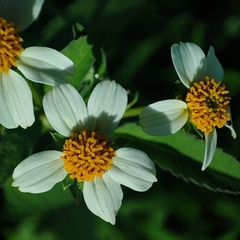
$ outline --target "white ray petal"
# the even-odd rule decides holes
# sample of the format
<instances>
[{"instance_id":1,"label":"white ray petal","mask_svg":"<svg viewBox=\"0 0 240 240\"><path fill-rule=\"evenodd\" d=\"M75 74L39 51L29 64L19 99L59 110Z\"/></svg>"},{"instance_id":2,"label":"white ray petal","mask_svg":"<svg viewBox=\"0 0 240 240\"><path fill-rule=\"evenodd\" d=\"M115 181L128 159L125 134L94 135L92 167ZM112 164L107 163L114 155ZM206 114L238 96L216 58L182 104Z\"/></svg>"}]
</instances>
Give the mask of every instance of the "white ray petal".
<instances>
[{"instance_id":1,"label":"white ray petal","mask_svg":"<svg viewBox=\"0 0 240 240\"><path fill-rule=\"evenodd\" d=\"M148 156L148 155L141 151L136 149L130 148L121 148L116 151L117 156L113 158L113 163L112 167L108 172L113 179L121 184L126 186L136 191L146 191L152 186L153 182L157 181L156 176L155 178L156 172L155 167L152 161Z\"/></svg>"},{"instance_id":2,"label":"white ray petal","mask_svg":"<svg viewBox=\"0 0 240 240\"><path fill-rule=\"evenodd\" d=\"M16 27L21 31L28 27L38 16L42 6L44 0L0 0L0 16L7 20L9 22L14 22Z\"/></svg>"},{"instance_id":3,"label":"white ray petal","mask_svg":"<svg viewBox=\"0 0 240 240\"><path fill-rule=\"evenodd\" d=\"M204 53L200 47L193 43L180 43L180 45L176 44L172 45L171 50L171 54L173 63L176 71L182 83L188 88L190 87L193 82L198 82L205 79L207 67L207 61Z\"/></svg>"},{"instance_id":4,"label":"white ray petal","mask_svg":"<svg viewBox=\"0 0 240 240\"><path fill-rule=\"evenodd\" d=\"M11 186L17 187L22 192L38 193L45 192L49 190L57 183L61 181L66 177L67 173L63 166L63 160L59 158L62 154L62 152L53 150L49 151L46 151L34 154L27 158L23 161L14 169L13 176L14 181Z\"/></svg>"},{"instance_id":5,"label":"white ray petal","mask_svg":"<svg viewBox=\"0 0 240 240\"><path fill-rule=\"evenodd\" d=\"M53 86L61 84L68 83L68 80L66 76L73 75L75 71L75 68L71 60L61 53L53 49L45 47L28 47L21 53L17 59L17 68L22 72L24 76L31 80L35 82L49 85Z\"/></svg>"},{"instance_id":6,"label":"white ray petal","mask_svg":"<svg viewBox=\"0 0 240 240\"><path fill-rule=\"evenodd\" d=\"M127 95L126 90L114 81L105 80L97 85L93 91L90 97L87 105L89 117L88 123L88 127L93 130L98 131L102 133L111 133L118 125L126 109L127 103Z\"/></svg>"},{"instance_id":7,"label":"white ray petal","mask_svg":"<svg viewBox=\"0 0 240 240\"><path fill-rule=\"evenodd\" d=\"M87 117L87 111L86 106L82 98L75 88L68 84L62 84L55 87L50 91L46 93L43 99L43 107L48 120L53 128L58 132L64 136L68 137L71 133L79 132L84 128Z\"/></svg>"},{"instance_id":8,"label":"white ray petal","mask_svg":"<svg viewBox=\"0 0 240 240\"><path fill-rule=\"evenodd\" d=\"M202 167L202 171L203 171L208 167L212 160L216 149L217 143L217 135L215 127L212 132L208 134L205 134L205 145L206 143L205 150L204 159Z\"/></svg>"},{"instance_id":9,"label":"white ray petal","mask_svg":"<svg viewBox=\"0 0 240 240\"><path fill-rule=\"evenodd\" d=\"M224 126L230 129L231 130L231 134L234 139L236 139L237 135L234 129L232 124L230 124L227 122Z\"/></svg>"},{"instance_id":10,"label":"white ray petal","mask_svg":"<svg viewBox=\"0 0 240 240\"><path fill-rule=\"evenodd\" d=\"M224 126L230 129L232 137L235 139L237 136L237 135L233 127L233 123L231 113L231 109L229 105L227 111L228 111L230 115L230 119L231 118L229 122L227 122Z\"/></svg>"},{"instance_id":11,"label":"white ray petal","mask_svg":"<svg viewBox=\"0 0 240 240\"><path fill-rule=\"evenodd\" d=\"M140 114L140 120L139 122L144 132L150 135L158 136L159 135L167 135L172 134L176 132L182 128L188 119L188 115L187 106L185 102L178 100L173 99L171 100L165 100L154 103L144 108Z\"/></svg>"},{"instance_id":12,"label":"white ray petal","mask_svg":"<svg viewBox=\"0 0 240 240\"><path fill-rule=\"evenodd\" d=\"M9 70L8 74L4 73L0 73L0 110L1 108L0 117L0 123L7 128L15 128L19 126L26 128L32 125L35 119L34 116L33 108L32 95L29 87L25 80L17 73L13 70Z\"/></svg>"},{"instance_id":13,"label":"white ray petal","mask_svg":"<svg viewBox=\"0 0 240 240\"><path fill-rule=\"evenodd\" d=\"M215 80L216 81L222 81L224 77L224 71L220 63L215 54L214 48L211 46L210 46L207 57L207 71L206 75L211 78L213 77Z\"/></svg>"},{"instance_id":14,"label":"white ray petal","mask_svg":"<svg viewBox=\"0 0 240 240\"><path fill-rule=\"evenodd\" d=\"M115 221L115 217L122 203L123 193L120 184L116 182L110 177L108 173L105 173L102 178L99 178L95 177L94 181L84 182L83 193L84 199L86 203L86 204L90 211L101 218L107 222L109 222L114 225L116 220Z\"/></svg>"}]
</instances>

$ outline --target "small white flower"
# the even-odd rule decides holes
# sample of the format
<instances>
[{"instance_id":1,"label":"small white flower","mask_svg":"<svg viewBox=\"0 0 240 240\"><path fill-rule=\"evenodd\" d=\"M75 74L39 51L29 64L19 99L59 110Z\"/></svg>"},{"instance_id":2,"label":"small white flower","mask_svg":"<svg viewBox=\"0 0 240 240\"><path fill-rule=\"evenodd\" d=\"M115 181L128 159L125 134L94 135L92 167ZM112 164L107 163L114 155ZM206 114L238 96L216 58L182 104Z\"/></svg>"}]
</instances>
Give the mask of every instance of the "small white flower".
<instances>
[{"instance_id":1,"label":"small white flower","mask_svg":"<svg viewBox=\"0 0 240 240\"><path fill-rule=\"evenodd\" d=\"M43 105L47 118L54 129L59 133L68 138L63 147L63 151L50 150L34 154L23 161L16 167L13 173L13 177L14 181L12 185L19 188L21 192L39 193L48 191L57 183L61 181L68 175L79 182L84 182L83 189L83 195L87 206L93 213L111 224L115 224L115 217L121 205L123 194L120 184L124 185L136 191L145 191L149 189L156 180L155 173L155 166L149 157L143 152L136 149L125 147L115 150L111 147L111 143L107 138L107 134L110 134L118 125L124 113L127 103L127 91L113 81L103 81L96 86L91 95L86 106L82 98L75 88L68 84L63 84L55 87L43 97Z\"/></svg>"},{"instance_id":2,"label":"small white flower","mask_svg":"<svg viewBox=\"0 0 240 240\"><path fill-rule=\"evenodd\" d=\"M223 68L215 55L213 47L209 47L207 58L199 46L193 43L180 43L180 45L174 44L171 48L171 55L174 66L179 78L188 90L186 94L177 98L178 99L160 101L152 104L143 109L140 115L140 123L144 132L150 135L166 135L175 133L183 127L189 119L191 123L195 125L195 127L204 133L206 142L205 152L202 170L206 169L212 160L217 144L217 135L215 127L220 127L227 126L231 131L233 138L236 138L236 134L232 126L231 116L229 103L231 98L224 95L228 94L224 84L221 85L224 75Z\"/></svg>"},{"instance_id":3,"label":"small white flower","mask_svg":"<svg viewBox=\"0 0 240 240\"><path fill-rule=\"evenodd\" d=\"M21 43L24 40L18 36L18 31L24 30L29 25L37 18L42 6L43 0L0 0L0 110L0 124L9 129L19 127L26 128L32 125L34 121L34 117L32 95L28 85L20 73L14 70L15 67L27 78L32 81L53 86L68 82L66 75L67 76L73 74L75 70L73 64L69 59L59 52L53 49L45 47L29 47L25 49L22 48Z\"/></svg>"}]
</instances>

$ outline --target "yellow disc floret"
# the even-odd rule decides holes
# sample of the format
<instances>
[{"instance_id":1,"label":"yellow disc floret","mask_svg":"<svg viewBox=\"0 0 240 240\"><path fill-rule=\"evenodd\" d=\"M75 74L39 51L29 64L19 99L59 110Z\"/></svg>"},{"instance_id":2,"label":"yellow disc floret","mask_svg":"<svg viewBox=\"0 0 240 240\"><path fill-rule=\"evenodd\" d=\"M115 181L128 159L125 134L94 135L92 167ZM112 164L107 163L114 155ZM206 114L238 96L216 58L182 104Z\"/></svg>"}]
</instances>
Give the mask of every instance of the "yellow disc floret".
<instances>
[{"instance_id":1,"label":"yellow disc floret","mask_svg":"<svg viewBox=\"0 0 240 240\"><path fill-rule=\"evenodd\" d=\"M12 22L8 23L5 19L1 18L0 19L0 72L3 72L8 73L9 69L13 66L17 67L16 66L16 60L15 62L16 57L20 55L20 54L23 50L21 43L23 40L22 38L18 36L17 32L19 32L14 27L14 23Z\"/></svg>"},{"instance_id":2,"label":"yellow disc floret","mask_svg":"<svg viewBox=\"0 0 240 240\"><path fill-rule=\"evenodd\" d=\"M65 170L69 173L70 178L76 178L78 182L87 181L92 181L96 177L101 177L109 169L111 169L112 161L112 157L116 156L115 152L111 146L111 144L106 138L106 136L100 134L87 129L83 129L80 134L72 134L69 139L66 140L63 149L63 156L61 156L64 162L64 166Z\"/></svg>"},{"instance_id":3,"label":"yellow disc floret","mask_svg":"<svg viewBox=\"0 0 240 240\"><path fill-rule=\"evenodd\" d=\"M205 77L205 81L201 81L197 83L195 82L191 88L190 88L185 100L187 104L189 110L189 114L191 122L199 129L203 132L207 134L213 131L213 127L217 127L220 128L224 126L226 122L230 120L230 113L227 111L231 98L225 95L229 93L224 84L219 82L215 82L214 78Z\"/></svg>"}]
</instances>

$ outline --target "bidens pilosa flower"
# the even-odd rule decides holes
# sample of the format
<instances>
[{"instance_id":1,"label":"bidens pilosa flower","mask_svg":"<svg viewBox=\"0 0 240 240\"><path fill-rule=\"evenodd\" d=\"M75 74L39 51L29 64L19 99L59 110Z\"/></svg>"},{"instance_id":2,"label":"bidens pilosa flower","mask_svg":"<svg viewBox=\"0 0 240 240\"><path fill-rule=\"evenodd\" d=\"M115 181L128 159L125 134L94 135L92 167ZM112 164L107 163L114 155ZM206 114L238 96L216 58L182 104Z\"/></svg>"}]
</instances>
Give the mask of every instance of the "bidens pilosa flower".
<instances>
[{"instance_id":1,"label":"bidens pilosa flower","mask_svg":"<svg viewBox=\"0 0 240 240\"><path fill-rule=\"evenodd\" d=\"M232 126L230 108L229 104L231 99L228 95L229 92L226 87L222 82L224 75L223 69L215 54L212 45L209 49L207 58L201 48L193 43L180 43L180 45L174 44L171 48L171 55L174 66L180 80L188 89L187 93L177 97L177 99L160 101L152 104L143 109L140 115L140 123L144 132L150 135L166 135L175 133L185 125L188 120L194 125L196 129L200 130L205 136L206 145L202 170L206 169L212 160L217 144L217 138L216 127L221 128L225 126L231 130L233 138L236 138L236 134Z\"/></svg>"},{"instance_id":2,"label":"bidens pilosa flower","mask_svg":"<svg viewBox=\"0 0 240 240\"><path fill-rule=\"evenodd\" d=\"M18 32L23 30L35 20L40 12L43 0L34 0L30 1L22 0L0 0L0 110L0 124L7 128L15 128L19 126L25 128L32 125L34 121L34 117L32 95L29 87L22 75L34 82L46 84L52 86L68 82L66 76L73 74L75 70L73 64L69 59L59 52L53 49L45 47L29 47L25 49L22 46L23 39L18 34ZM22 74L16 71L16 67Z\"/></svg>"},{"instance_id":3,"label":"bidens pilosa flower","mask_svg":"<svg viewBox=\"0 0 240 240\"><path fill-rule=\"evenodd\" d=\"M34 154L23 161L16 167L13 173L13 177L14 181L12 186L18 187L21 192L39 193L48 191L57 183L61 181L67 176L83 184L83 196L87 206L93 213L111 224L115 224L115 217L121 205L123 194L120 184L124 185L136 191L145 191L149 189L156 180L155 173L155 166L149 157L143 152L134 148L125 147L114 150L111 142L107 137L118 125L124 113L127 103L127 91L114 81L109 81L105 80L96 86L91 95L86 106L82 98L75 88L68 84L63 84L56 87L45 95L43 101L43 106L47 117L50 123L55 130L67 138L63 147L62 151L50 150Z\"/></svg>"}]
</instances>

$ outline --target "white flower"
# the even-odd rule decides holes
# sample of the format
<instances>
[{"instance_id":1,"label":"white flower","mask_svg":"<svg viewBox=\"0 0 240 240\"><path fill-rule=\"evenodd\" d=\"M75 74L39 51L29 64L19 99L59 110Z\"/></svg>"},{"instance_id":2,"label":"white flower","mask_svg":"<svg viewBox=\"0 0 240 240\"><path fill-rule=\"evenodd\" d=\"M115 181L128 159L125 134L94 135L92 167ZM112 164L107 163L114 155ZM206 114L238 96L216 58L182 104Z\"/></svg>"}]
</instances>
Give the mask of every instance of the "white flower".
<instances>
[{"instance_id":1,"label":"white flower","mask_svg":"<svg viewBox=\"0 0 240 240\"><path fill-rule=\"evenodd\" d=\"M53 128L59 133L69 138L66 140L62 151L50 150L34 154L23 161L15 168L13 175L14 181L12 185L19 188L21 192L39 193L48 191L57 183L61 181L69 174L70 178L76 178L78 182L84 182L83 189L83 195L87 206L93 213L111 224L115 224L115 217L121 205L123 194L120 184L124 185L136 191L145 191L149 189L156 180L155 173L155 166L149 157L143 152L136 149L125 147L115 150L111 147L111 143L107 138L106 134L110 134L118 125L124 113L127 103L127 91L113 81L103 81L96 86L91 95L86 106L82 98L76 90L70 84L63 84L56 87L45 95L43 101L44 110L49 121Z\"/></svg>"},{"instance_id":2,"label":"white flower","mask_svg":"<svg viewBox=\"0 0 240 240\"><path fill-rule=\"evenodd\" d=\"M29 87L27 83L24 79L21 74L14 70L15 67L28 79L34 82L55 86L59 84L68 82L66 76L73 74L75 70L73 64L69 59L59 52L53 49L45 47L30 47L23 49L21 45L22 39L18 35L18 31L23 30L35 20L40 12L43 0L0 0L0 110L0 124L7 128L15 128L19 126L25 128L32 125L34 121L34 117L32 95Z\"/></svg>"},{"instance_id":3,"label":"white flower","mask_svg":"<svg viewBox=\"0 0 240 240\"><path fill-rule=\"evenodd\" d=\"M224 95L228 94L224 84L221 84L224 74L223 68L215 55L213 47L209 47L207 58L199 46L193 43L180 43L180 45L174 44L171 48L171 54L173 63L176 71L181 81L188 89L188 93L182 96L178 96L178 99L160 101L152 104L143 109L140 115L140 123L144 132L150 135L166 135L175 133L183 127L188 120L198 129L204 133L206 143L204 159L202 167L202 171L206 169L212 160L217 144L217 135L215 127L220 127L227 126L231 131L233 138L236 138L236 134L232 126L231 114L229 104L231 98Z\"/></svg>"}]
</instances>

